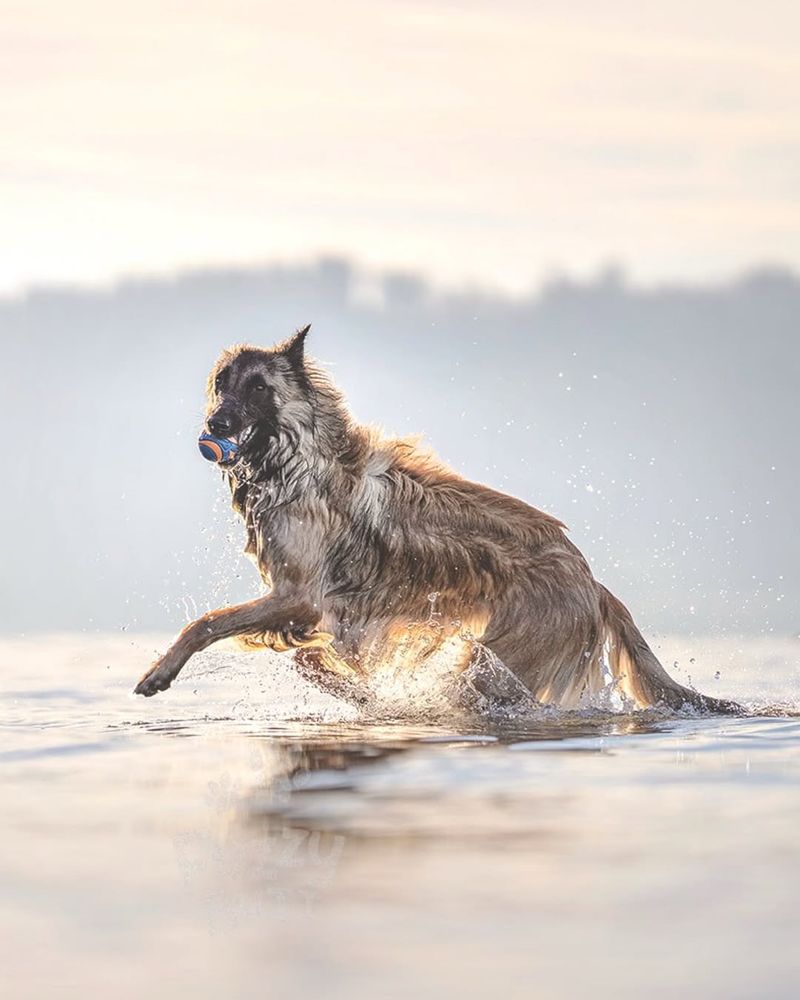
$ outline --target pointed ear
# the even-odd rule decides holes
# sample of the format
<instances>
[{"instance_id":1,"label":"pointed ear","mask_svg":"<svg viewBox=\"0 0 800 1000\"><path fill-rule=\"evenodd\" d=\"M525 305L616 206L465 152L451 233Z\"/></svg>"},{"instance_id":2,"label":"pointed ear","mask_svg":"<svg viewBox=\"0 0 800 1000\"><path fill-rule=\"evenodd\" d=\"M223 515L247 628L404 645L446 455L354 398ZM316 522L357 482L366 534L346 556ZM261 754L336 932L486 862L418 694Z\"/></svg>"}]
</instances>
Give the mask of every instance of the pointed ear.
<instances>
[{"instance_id":1,"label":"pointed ear","mask_svg":"<svg viewBox=\"0 0 800 1000\"><path fill-rule=\"evenodd\" d=\"M298 330L278 346L278 352L288 359L293 367L299 367L303 364L305 341L306 337L311 327L310 323L304 327Z\"/></svg>"}]
</instances>

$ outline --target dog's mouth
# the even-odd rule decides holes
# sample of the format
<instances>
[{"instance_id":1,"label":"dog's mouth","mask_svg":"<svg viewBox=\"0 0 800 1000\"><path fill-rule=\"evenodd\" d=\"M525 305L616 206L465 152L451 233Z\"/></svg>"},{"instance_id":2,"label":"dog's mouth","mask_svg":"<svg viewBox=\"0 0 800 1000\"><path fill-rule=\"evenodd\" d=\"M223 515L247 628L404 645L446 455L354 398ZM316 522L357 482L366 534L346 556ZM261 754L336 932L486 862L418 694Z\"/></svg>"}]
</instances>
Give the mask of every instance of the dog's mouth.
<instances>
[{"instance_id":1,"label":"dog's mouth","mask_svg":"<svg viewBox=\"0 0 800 1000\"><path fill-rule=\"evenodd\" d=\"M225 464L233 464L238 460L246 455L248 446L252 444L259 428L257 422L253 422L234 435L229 435L228 440L234 447L234 452Z\"/></svg>"},{"instance_id":2,"label":"dog's mouth","mask_svg":"<svg viewBox=\"0 0 800 1000\"><path fill-rule=\"evenodd\" d=\"M221 466L228 467L232 466L243 456L246 447L255 433L256 426L254 422L235 434L231 434L224 438L215 436L205 430L198 439L199 450L204 458Z\"/></svg>"},{"instance_id":3,"label":"dog's mouth","mask_svg":"<svg viewBox=\"0 0 800 1000\"><path fill-rule=\"evenodd\" d=\"M239 451L243 449L252 437L255 432L255 422L234 435L230 435L228 439L236 446Z\"/></svg>"}]
</instances>

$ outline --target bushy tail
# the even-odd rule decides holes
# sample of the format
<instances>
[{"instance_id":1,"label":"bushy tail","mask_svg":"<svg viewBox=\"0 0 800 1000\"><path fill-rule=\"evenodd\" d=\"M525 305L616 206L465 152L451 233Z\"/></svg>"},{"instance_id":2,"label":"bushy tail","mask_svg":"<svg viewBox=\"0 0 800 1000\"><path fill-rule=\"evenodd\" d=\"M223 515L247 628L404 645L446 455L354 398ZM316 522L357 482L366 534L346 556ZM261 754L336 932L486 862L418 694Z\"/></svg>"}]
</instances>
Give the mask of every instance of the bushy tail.
<instances>
[{"instance_id":1,"label":"bushy tail","mask_svg":"<svg viewBox=\"0 0 800 1000\"><path fill-rule=\"evenodd\" d=\"M663 703L674 709L690 707L707 712L734 715L745 714L745 710L735 702L713 698L683 686L669 676L639 631L626 607L605 588L601 586L601 600L608 644L606 652L608 664L620 690L642 707Z\"/></svg>"}]
</instances>

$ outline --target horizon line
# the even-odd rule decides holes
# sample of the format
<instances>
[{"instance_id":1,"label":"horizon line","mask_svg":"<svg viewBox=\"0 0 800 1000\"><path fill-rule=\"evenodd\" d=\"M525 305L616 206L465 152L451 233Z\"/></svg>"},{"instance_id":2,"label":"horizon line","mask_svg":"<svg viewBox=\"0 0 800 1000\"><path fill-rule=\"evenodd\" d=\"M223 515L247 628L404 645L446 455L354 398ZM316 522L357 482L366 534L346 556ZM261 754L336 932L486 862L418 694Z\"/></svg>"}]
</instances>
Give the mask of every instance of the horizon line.
<instances>
[{"instance_id":1,"label":"horizon line","mask_svg":"<svg viewBox=\"0 0 800 1000\"><path fill-rule=\"evenodd\" d=\"M345 253L322 252L303 258L276 258L250 262L211 262L165 269L123 271L95 281L45 279L23 284L17 288L0 291L0 305L20 303L44 295L73 293L77 295L105 294L112 295L131 287L168 285L206 278L219 278L227 275L252 276L269 272L311 273L316 270L339 268L353 280L352 291L380 289L393 280L406 281L423 293L437 297L475 295L507 301L532 301L561 286L585 289L604 287L617 288L627 293L649 294L668 291L722 291L765 278L800 283L800 270L791 263L772 260L754 261L715 279L686 277L643 280L632 276L625 262L611 259L588 273L555 267L537 279L532 277L529 289L516 292L490 282L482 283L468 277L456 281L439 279L422 267L416 269L387 265L367 265Z\"/></svg>"}]
</instances>

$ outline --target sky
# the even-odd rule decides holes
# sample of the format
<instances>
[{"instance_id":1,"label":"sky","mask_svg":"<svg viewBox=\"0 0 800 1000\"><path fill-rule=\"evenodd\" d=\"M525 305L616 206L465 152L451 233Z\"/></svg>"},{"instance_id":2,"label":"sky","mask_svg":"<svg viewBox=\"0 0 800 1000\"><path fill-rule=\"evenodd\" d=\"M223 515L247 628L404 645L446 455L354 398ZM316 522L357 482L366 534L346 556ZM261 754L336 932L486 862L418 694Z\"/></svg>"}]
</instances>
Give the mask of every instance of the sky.
<instances>
[{"instance_id":1,"label":"sky","mask_svg":"<svg viewBox=\"0 0 800 1000\"><path fill-rule=\"evenodd\" d=\"M95 0L4 0L0 28L0 219L6 251L0 260L0 294L48 283L102 284L130 274L163 274L189 267L311 260L321 253L341 253L369 267L413 269L445 284L473 283L519 293L560 272L583 278L616 261L639 283L716 281L758 262L800 267L800 5L776 0L759 4L714 0L645 5L624 0L458 2L386 0L293 3L148 0L122 5Z\"/></svg>"}]
</instances>

